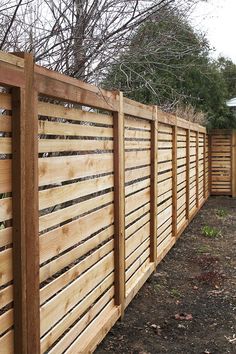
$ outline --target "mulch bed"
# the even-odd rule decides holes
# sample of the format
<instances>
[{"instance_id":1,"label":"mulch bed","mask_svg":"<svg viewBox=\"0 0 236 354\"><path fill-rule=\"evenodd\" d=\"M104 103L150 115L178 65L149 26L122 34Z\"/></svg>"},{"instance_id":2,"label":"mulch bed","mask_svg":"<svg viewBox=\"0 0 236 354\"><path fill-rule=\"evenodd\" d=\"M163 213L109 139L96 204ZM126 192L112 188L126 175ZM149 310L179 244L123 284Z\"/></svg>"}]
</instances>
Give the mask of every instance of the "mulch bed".
<instances>
[{"instance_id":1,"label":"mulch bed","mask_svg":"<svg viewBox=\"0 0 236 354\"><path fill-rule=\"evenodd\" d=\"M164 353L175 354L217 354L236 353L236 262L236 200L229 197L211 197L177 242L175 246L158 266L156 272L149 279L126 310L124 319L116 324L96 350L96 354L116 353L143 354L160 354ZM214 229L213 236L210 232Z\"/></svg>"}]
</instances>

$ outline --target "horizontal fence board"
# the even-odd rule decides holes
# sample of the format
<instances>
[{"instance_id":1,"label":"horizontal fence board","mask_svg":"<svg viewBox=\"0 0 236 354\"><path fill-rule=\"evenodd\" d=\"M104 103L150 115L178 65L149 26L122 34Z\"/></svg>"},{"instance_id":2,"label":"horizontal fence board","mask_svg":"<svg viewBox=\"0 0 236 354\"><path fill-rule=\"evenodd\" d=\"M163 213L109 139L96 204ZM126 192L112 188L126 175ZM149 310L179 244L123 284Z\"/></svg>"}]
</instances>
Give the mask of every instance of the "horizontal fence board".
<instances>
[{"instance_id":1,"label":"horizontal fence board","mask_svg":"<svg viewBox=\"0 0 236 354\"><path fill-rule=\"evenodd\" d=\"M88 176L104 173L109 173L113 172L113 158L112 154L96 154L84 156L83 155L77 156L62 157L40 158L39 161L39 182L40 186L68 180L71 180Z\"/></svg>"}]
</instances>

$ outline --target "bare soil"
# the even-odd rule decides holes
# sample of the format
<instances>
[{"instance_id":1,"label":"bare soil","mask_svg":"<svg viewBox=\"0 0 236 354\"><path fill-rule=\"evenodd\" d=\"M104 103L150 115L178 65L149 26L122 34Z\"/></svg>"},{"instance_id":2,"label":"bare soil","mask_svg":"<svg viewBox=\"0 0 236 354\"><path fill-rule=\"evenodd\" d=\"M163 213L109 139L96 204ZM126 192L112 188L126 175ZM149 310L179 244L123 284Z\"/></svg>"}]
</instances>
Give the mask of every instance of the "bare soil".
<instances>
[{"instance_id":1,"label":"bare soil","mask_svg":"<svg viewBox=\"0 0 236 354\"><path fill-rule=\"evenodd\" d=\"M236 253L236 200L229 197L211 197L179 239L175 246L158 266L156 272L149 279L126 310L123 321L119 321L111 330L107 336L97 349L96 354L118 353L141 354L167 353L174 354L189 354L193 353L200 354L215 354L236 353ZM203 234L203 226L209 226L208 231L213 227L219 231L218 235L212 237Z\"/></svg>"}]
</instances>

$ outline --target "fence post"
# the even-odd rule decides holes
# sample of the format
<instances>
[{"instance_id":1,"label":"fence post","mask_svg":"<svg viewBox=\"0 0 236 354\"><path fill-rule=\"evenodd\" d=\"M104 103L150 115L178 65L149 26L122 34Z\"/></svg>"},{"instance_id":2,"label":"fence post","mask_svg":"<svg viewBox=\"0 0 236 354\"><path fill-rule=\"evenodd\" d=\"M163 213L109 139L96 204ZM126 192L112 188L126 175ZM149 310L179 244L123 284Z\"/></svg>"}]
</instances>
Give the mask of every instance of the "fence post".
<instances>
[{"instance_id":1,"label":"fence post","mask_svg":"<svg viewBox=\"0 0 236 354\"><path fill-rule=\"evenodd\" d=\"M236 130L233 130L232 133L232 197L236 198Z\"/></svg>"},{"instance_id":2,"label":"fence post","mask_svg":"<svg viewBox=\"0 0 236 354\"><path fill-rule=\"evenodd\" d=\"M114 220L115 244L114 248L115 256L115 304L121 307L121 318L124 314L125 290L125 161L124 157L125 153L124 138L124 125L123 94L121 91L118 96L119 100L119 111L113 113L114 139L114 215Z\"/></svg>"},{"instance_id":3,"label":"fence post","mask_svg":"<svg viewBox=\"0 0 236 354\"><path fill-rule=\"evenodd\" d=\"M173 237L177 237L177 122L176 122L172 129L173 129L173 133L172 152L172 235Z\"/></svg>"},{"instance_id":4,"label":"fence post","mask_svg":"<svg viewBox=\"0 0 236 354\"><path fill-rule=\"evenodd\" d=\"M150 208L150 261L156 264L157 260L157 185L158 163L158 129L157 106L153 106L153 121L151 121L151 182L150 195L151 195Z\"/></svg>"},{"instance_id":5,"label":"fence post","mask_svg":"<svg viewBox=\"0 0 236 354\"><path fill-rule=\"evenodd\" d=\"M198 210L199 208L199 133L197 130L196 135L196 206Z\"/></svg>"},{"instance_id":6,"label":"fence post","mask_svg":"<svg viewBox=\"0 0 236 354\"><path fill-rule=\"evenodd\" d=\"M25 83L24 87L14 87L12 90L12 157L12 188L13 210L13 253L14 299L14 341L15 353L20 354L40 354L40 328L39 305L39 246L38 242L39 238L38 227L39 220L38 209L38 131L37 108L37 94L34 87L34 62L32 54L22 54L25 60L24 63Z\"/></svg>"},{"instance_id":7,"label":"fence post","mask_svg":"<svg viewBox=\"0 0 236 354\"><path fill-rule=\"evenodd\" d=\"M189 220L190 202L190 129L187 129L186 134L186 219Z\"/></svg>"}]
</instances>

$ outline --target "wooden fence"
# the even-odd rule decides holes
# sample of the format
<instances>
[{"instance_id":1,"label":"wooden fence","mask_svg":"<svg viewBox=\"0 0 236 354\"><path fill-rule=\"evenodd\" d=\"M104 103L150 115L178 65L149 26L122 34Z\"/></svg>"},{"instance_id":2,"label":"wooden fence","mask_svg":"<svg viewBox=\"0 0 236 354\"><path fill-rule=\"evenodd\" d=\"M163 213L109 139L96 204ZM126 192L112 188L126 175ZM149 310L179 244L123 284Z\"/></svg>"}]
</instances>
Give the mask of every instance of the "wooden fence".
<instances>
[{"instance_id":1,"label":"wooden fence","mask_svg":"<svg viewBox=\"0 0 236 354\"><path fill-rule=\"evenodd\" d=\"M0 353L34 354L43 353L91 353L117 320L122 316L125 308L176 241L209 196L208 155L208 138L205 128L162 112L155 106L147 106L122 97L122 93L105 91L93 86L34 65L32 55L26 54L21 57L0 52L0 83L3 89L0 95L0 212Z\"/></svg>"},{"instance_id":2,"label":"wooden fence","mask_svg":"<svg viewBox=\"0 0 236 354\"><path fill-rule=\"evenodd\" d=\"M228 195L236 197L236 131L228 130L212 130L210 133L210 142L209 146L211 153L211 157L210 162L211 166L210 191L212 195Z\"/></svg>"}]
</instances>

